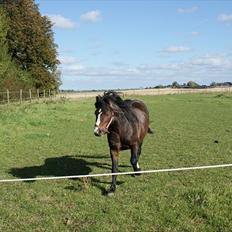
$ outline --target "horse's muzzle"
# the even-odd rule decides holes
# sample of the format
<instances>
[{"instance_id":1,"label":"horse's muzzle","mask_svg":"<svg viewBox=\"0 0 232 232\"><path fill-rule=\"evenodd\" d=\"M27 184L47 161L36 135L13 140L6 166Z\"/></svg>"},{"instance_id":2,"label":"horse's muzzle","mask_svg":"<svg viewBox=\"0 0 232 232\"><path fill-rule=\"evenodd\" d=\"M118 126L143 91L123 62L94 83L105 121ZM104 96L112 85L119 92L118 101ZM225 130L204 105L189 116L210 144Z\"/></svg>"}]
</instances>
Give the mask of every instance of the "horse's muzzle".
<instances>
[{"instance_id":1,"label":"horse's muzzle","mask_svg":"<svg viewBox=\"0 0 232 232\"><path fill-rule=\"evenodd\" d=\"M103 135L99 127L95 127L94 130L94 135L97 136L102 136Z\"/></svg>"},{"instance_id":2,"label":"horse's muzzle","mask_svg":"<svg viewBox=\"0 0 232 232\"><path fill-rule=\"evenodd\" d=\"M97 136L101 136L105 135L108 131L106 129L102 129L98 127L95 127L94 130L94 135Z\"/></svg>"}]
</instances>

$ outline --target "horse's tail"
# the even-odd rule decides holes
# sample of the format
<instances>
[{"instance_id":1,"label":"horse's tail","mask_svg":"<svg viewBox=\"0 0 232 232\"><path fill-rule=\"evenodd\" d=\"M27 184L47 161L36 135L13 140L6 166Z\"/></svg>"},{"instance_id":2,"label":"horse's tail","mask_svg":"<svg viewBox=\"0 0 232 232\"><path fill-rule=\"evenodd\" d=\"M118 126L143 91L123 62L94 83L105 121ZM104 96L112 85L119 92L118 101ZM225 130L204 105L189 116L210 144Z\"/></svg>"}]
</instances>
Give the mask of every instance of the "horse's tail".
<instances>
[{"instance_id":1,"label":"horse's tail","mask_svg":"<svg viewBox=\"0 0 232 232\"><path fill-rule=\"evenodd\" d=\"M148 133L150 134L154 134L154 130L152 130L149 126L148 129Z\"/></svg>"}]
</instances>

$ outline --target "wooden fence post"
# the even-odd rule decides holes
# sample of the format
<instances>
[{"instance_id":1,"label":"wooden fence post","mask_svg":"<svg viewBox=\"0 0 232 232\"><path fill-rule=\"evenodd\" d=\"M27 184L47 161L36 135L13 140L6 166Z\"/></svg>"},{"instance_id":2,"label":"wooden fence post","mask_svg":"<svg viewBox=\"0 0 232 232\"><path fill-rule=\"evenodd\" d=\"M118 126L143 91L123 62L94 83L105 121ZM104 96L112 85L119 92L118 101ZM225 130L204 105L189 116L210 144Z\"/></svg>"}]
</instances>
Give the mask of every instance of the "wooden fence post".
<instances>
[{"instance_id":1,"label":"wooden fence post","mask_svg":"<svg viewBox=\"0 0 232 232\"><path fill-rule=\"evenodd\" d=\"M20 105L22 102L22 89L20 89Z\"/></svg>"},{"instance_id":2,"label":"wooden fence post","mask_svg":"<svg viewBox=\"0 0 232 232\"><path fill-rule=\"evenodd\" d=\"M37 97L39 100L39 89L37 89Z\"/></svg>"},{"instance_id":3,"label":"wooden fence post","mask_svg":"<svg viewBox=\"0 0 232 232\"><path fill-rule=\"evenodd\" d=\"M45 88L43 92L44 92L44 99L46 96Z\"/></svg>"},{"instance_id":4,"label":"wooden fence post","mask_svg":"<svg viewBox=\"0 0 232 232\"><path fill-rule=\"evenodd\" d=\"M10 101L10 93L8 89L7 90L7 102L9 105Z\"/></svg>"},{"instance_id":5,"label":"wooden fence post","mask_svg":"<svg viewBox=\"0 0 232 232\"><path fill-rule=\"evenodd\" d=\"M49 88L48 93L49 99L51 96L51 90Z\"/></svg>"},{"instance_id":6,"label":"wooden fence post","mask_svg":"<svg viewBox=\"0 0 232 232\"><path fill-rule=\"evenodd\" d=\"M31 88L30 90L29 88L29 97L31 103L32 97Z\"/></svg>"}]
</instances>

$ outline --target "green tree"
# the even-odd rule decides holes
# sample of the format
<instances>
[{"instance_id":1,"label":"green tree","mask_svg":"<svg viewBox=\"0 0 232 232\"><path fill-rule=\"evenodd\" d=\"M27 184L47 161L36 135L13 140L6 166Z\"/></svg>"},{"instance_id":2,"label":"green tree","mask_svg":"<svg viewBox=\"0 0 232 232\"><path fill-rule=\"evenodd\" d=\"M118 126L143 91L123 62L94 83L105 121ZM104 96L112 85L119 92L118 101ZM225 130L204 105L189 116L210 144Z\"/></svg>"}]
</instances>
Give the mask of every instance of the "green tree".
<instances>
[{"instance_id":1,"label":"green tree","mask_svg":"<svg viewBox=\"0 0 232 232\"><path fill-rule=\"evenodd\" d=\"M190 88L198 88L199 87L199 83L198 85L197 83L193 81L189 81L187 84L187 87Z\"/></svg>"},{"instance_id":2,"label":"green tree","mask_svg":"<svg viewBox=\"0 0 232 232\"><path fill-rule=\"evenodd\" d=\"M41 16L38 7L33 0L0 0L5 11L9 22L9 29L6 36L10 55L15 62L21 69L30 73L32 78L32 82L35 88L46 88L57 89L60 83L58 78L57 69L59 62L57 58L57 46L54 42L54 38L53 34L51 21L45 16Z\"/></svg>"},{"instance_id":3,"label":"green tree","mask_svg":"<svg viewBox=\"0 0 232 232\"><path fill-rule=\"evenodd\" d=\"M0 7L0 60L0 88L1 90L8 89L15 89L31 87L30 76L27 72L20 70L11 58L8 52L7 40L6 38L9 28L6 17L3 10Z\"/></svg>"},{"instance_id":4,"label":"green tree","mask_svg":"<svg viewBox=\"0 0 232 232\"><path fill-rule=\"evenodd\" d=\"M180 88L180 84L176 81L174 81L171 86L173 88Z\"/></svg>"}]
</instances>

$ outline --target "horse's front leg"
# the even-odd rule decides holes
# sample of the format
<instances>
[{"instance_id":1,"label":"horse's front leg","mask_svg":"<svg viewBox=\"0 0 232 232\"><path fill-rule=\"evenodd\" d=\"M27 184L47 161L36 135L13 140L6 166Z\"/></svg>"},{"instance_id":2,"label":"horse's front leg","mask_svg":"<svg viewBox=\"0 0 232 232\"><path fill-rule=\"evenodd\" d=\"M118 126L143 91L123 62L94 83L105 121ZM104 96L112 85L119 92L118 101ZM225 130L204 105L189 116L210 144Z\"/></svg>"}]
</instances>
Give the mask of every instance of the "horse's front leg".
<instances>
[{"instance_id":1,"label":"horse's front leg","mask_svg":"<svg viewBox=\"0 0 232 232\"><path fill-rule=\"evenodd\" d=\"M119 154L119 150L115 149L110 149L111 158L112 162L112 173L114 173L118 172L118 164ZM112 175L112 180L111 185L107 192L108 195L113 194L115 192L116 188L116 181L117 177L116 175Z\"/></svg>"}]
</instances>

